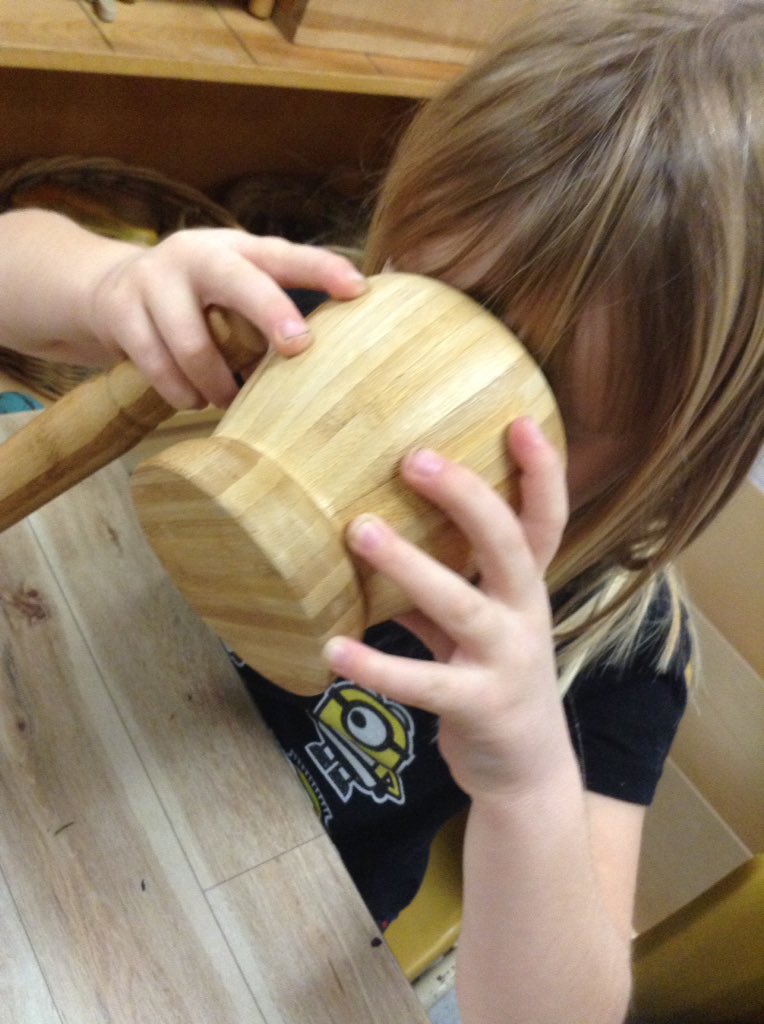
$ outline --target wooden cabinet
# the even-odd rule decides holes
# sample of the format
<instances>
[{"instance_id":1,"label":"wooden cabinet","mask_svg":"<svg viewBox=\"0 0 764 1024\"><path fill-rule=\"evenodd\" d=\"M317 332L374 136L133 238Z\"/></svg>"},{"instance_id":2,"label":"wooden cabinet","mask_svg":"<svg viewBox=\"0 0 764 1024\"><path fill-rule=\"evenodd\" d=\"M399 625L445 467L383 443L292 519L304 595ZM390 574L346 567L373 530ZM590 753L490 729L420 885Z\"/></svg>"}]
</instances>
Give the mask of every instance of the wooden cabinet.
<instances>
[{"instance_id":1,"label":"wooden cabinet","mask_svg":"<svg viewBox=\"0 0 764 1024\"><path fill-rule=\"evenodd\" d=\"M0 135L0 171L31 158L68 155L113 157L130 164L146 166L209 193L245 174L265 171L323 175L343 168L358 173L358 188L373 187L390 154L397 136L417 105L462 69L458 65L399 59L297 46L287 41L271 21L254 18L243 0L142 0L134 4L119 4L114 23L98 21L90 0L0 0L0 92L3 120ZM200 430L210 431L210 414L182 414L144 444L150 451ZM0 387L12 386L0 374ZM130 461L143 456L144 446Z\"/></svg>"},{"instance_id":2,"label":"wooden cabinet","mask_svg":"<svg viewBox=\"0 0 764 1024\"><path fill-rule=\"evenodd\" d=\"M351 165L373 175L383 167L398 131L420 99L428 97L460 70L459 66L303 47L287 42L271 21L254 18L240 0L143 0L135 4L119 4L116 21L104 24L95 17L89 0L38 0L32 5L0 0L0 94L3 98L3 129L0 141L0 168L30 157L67 154L106 155L150 167L206 190L247 172L265 170L320 172Z\"/></svg>"}]
</instances>

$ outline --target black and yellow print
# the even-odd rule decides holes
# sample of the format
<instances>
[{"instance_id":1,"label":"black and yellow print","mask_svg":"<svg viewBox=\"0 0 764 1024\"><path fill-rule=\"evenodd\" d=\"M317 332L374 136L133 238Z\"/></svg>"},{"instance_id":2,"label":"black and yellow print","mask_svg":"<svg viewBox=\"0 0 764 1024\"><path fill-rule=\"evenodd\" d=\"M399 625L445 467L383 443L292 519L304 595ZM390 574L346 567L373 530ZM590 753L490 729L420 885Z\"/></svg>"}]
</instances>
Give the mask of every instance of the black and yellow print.
<instances>
[{"instance_id":1,"label":"black and yellow print","mask_svg":"<svg viewBox=\"0 0 764 1024\"><path fill-rule=\"evenodd\" d=\"M288 758L292 764L302 785L306 791L317 816L325 827L329 826L333 816L327 803L310 773L299 760L294 753L289 753Z\"/></svg>"},{"instance_id":2,"label":"black and yellow print","mask_svg":"<svg viewBox=\"0 0 764 1024\"><path fill-rule=\"evenodd\" d=\"M390 801L401 805L404 801L404 791L401 774L413 758L414 724L409 712L402 706L361 689L351 682L340 680L329 688L314 710L314 722L320 738L306 746L306 752L343 802L347 802L355 792L363 793L378 803Z\"/></svg>"}]
</instances>

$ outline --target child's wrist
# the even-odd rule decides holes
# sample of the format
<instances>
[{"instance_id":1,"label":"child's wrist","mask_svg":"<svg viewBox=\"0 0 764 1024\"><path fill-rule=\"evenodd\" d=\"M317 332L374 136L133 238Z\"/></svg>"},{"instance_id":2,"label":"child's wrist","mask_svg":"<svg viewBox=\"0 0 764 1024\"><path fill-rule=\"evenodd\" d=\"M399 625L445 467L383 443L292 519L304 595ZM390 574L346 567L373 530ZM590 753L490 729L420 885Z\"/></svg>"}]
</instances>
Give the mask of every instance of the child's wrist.
<instances>
[{"instance_id":1,"label":"child's wrist","mask_svg":"<svg viewBox=\"0 0 764 1024\"><path fill-rule=\"evenodd\" d=\"M583 793L583 783L580 768L569 740L565 738L550 755L540 750L525 763L519 762L517 758L504 776L498 775L482 784L471 787L470 795L473 806L480 805L488 812L500 814L522 812L553 802L570 800Z\"/></svg>"},{"instance_id":2,"label":"child's wrist","mask_svg":"<svg viewBox=\"0 0 764 1024\"><path fill-rule=\"evenodd\" d=\"M78 277L77 334L79 338L103 351L109 359L121 357L122 353L109 343L114 325L107 322L115 318L109 311L106 296L110 285L108 280L118 275L120 268L140 254L142 249L133 243L96 236L87 240L82 250L80 272Z\"/></svg>"}]
</instances>

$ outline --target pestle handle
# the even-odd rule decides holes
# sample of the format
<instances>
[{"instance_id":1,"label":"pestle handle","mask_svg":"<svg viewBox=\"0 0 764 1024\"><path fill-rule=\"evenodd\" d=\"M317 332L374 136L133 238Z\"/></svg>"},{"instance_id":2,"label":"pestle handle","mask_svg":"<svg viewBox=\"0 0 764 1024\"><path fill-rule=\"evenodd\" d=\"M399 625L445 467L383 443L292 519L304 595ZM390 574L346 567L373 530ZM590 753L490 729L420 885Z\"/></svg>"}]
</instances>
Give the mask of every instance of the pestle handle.
<instances>
[{"instance_id":1,"label":"pestle handle","mask_svg":"<svg viewBox=\"0 0 764 1024\"><path fill-rule=\"evenodd\" d=\"M4 530L129 450L157 426L177 411L156 392L131 362L123 361L108 371L94 377L75 388L34 418L0 447L0 531ZM209 327L231 370L237 372L249 366L266 352L266 339L250 322L238 315L212 307L206 314Z\"/></svg>"}]
</instances>

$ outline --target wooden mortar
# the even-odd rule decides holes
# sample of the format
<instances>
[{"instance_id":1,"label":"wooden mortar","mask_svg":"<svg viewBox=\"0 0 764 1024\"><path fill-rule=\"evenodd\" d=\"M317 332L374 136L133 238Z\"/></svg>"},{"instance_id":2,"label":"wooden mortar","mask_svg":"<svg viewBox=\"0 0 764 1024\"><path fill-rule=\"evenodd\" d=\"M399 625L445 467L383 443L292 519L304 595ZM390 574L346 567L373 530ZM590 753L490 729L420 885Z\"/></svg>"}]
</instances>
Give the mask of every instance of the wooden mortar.
<instances>
[{"instance_id":1,"label":"wooden mortar","mask_svg":"<svg viewBox=\"0 0 764 1024\"><path fill-rule=\"evenodd\" d=\"M138 515L151 545L190 604L240 657L284 688L304 695L320 692L332 679L320 653L326 640L338 632L361 637L367 627L408 610L406 596L349 554L343 539L348 522L364 511L381 515L402 534L463 575L473 571L469 547L451 521L400 483L398 469L403 454L427 446L474 469L511 501L515 500L514 474L506 452L506 427L519 416L531 414L561 451L565 449L562 425L549 385L531 357L506 326L467 296L437 281L409 274L388 273L371 278L368 292L354 301L326 303L309 317L315 341L308 351L289 360L272 351L266 355L210 438L179 443L140 465L132 477L132 492Z\"/></svg>"}]
</instances>

